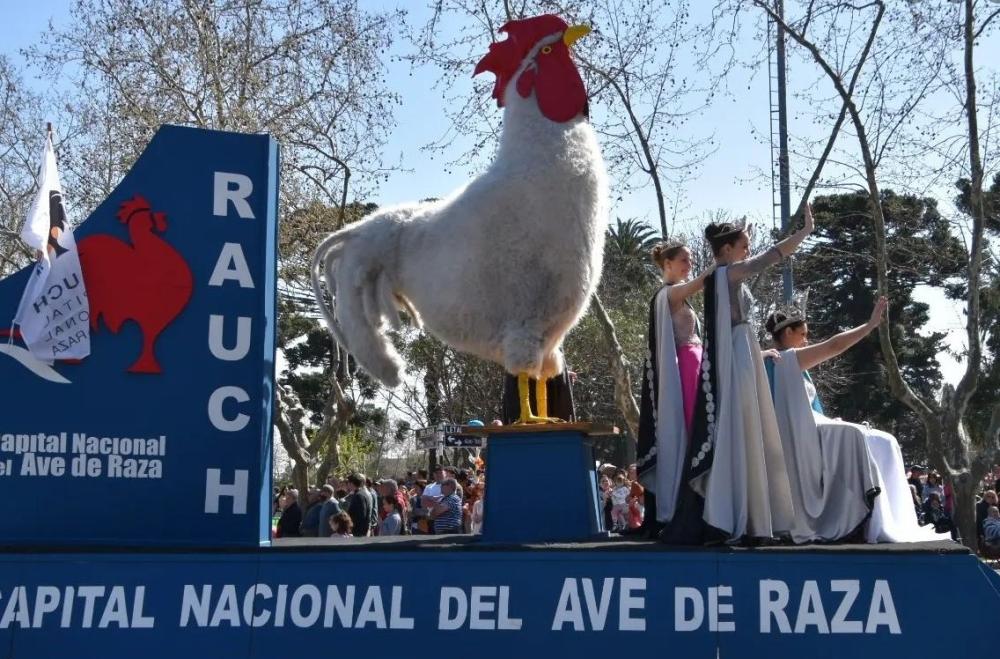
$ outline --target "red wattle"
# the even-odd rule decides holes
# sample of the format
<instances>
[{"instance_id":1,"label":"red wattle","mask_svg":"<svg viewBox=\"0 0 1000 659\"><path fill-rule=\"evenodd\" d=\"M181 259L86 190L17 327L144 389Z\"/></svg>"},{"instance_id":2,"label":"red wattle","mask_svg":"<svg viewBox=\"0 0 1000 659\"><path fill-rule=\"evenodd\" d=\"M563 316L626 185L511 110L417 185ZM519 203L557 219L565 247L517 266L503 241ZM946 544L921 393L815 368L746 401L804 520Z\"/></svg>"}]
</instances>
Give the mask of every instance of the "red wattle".
<instances>
[{"instance_id":1,"label":"red wattle","mask_svg":"<svg viewBox=\"0 0 1000 659\"><path fill-rule=\"evenodd\" d=\"M557 48L561 48L547 56L543 55L539 57L537 67L524 72L517 80L517 91L525 99L534 91L539 108L543 115L552 121L559 123L567 122L586 111L587 95L583 81L565 46L558 44Z\"/></svg>"}]
</instances>

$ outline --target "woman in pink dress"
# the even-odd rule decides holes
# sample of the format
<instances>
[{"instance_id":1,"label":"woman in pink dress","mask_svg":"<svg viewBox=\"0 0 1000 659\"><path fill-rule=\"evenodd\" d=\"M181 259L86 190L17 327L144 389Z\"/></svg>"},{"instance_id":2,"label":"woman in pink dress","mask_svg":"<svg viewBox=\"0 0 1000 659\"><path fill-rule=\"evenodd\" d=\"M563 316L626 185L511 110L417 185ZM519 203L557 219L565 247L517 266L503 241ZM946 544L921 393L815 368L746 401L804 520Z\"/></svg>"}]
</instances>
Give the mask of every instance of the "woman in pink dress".
<instances>
[{"instance_id":1,"label":"woman in pink dress","mask_svg":"<svg viewBox=\"0 0 1000 659\"><path fill-rule=\"evenodd\" d=\"M702 289L706 278L714 268L707 269L696 278L688 282L692 267L690 250L683 243L661 243L652 250L652 257L662 273L665 284L652 299L650 306L647 358L645 364L640 414L637 469L640 482L645 489L645 514L648 533L655 534L657 525L669 522L673 517L698 393L702 348L697 317L687 298Z\"/></svg>"}]
</instances>

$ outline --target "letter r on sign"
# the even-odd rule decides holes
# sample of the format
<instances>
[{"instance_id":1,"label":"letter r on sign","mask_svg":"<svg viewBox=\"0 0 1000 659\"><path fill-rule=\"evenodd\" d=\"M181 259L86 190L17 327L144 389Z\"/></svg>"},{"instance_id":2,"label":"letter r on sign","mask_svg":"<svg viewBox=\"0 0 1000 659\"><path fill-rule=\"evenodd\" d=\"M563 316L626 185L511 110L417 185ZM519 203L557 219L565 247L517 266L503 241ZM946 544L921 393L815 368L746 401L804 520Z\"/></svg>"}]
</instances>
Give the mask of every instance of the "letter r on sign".
<instances>
[{"instance_id":1,"label":"letter r on sign","mask_svg":"<svg viewBox=\"0 0 1000 659\"><path fill-rule=\"evenodd\" d=\"M253 213L247 200L253 191L253 183L249 177L241 174L222 172L215 172L213 196L213 215L221 217L228 216L228 203L232 203L240 217L246 219L254 219Z\"/></svg>"}]
</instances>

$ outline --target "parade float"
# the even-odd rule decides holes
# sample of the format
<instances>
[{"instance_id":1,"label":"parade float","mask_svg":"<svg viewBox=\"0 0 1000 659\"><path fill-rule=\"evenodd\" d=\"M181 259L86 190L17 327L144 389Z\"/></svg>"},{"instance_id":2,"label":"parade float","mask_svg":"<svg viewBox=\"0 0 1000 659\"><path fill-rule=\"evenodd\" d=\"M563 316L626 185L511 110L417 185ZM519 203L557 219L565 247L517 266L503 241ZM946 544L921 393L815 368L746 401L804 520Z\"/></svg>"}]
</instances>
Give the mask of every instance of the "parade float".
<instances>
[{"instance_id":1,"label":"parade float","mask_svg":"<svg viewBox=\"0 0 1000 659\"><path fill-rule=\"evenodd\" d=\"M381 653L470 652L485 659L527 652L592 658L622 652L683 657L886 657L909 651L941 656L992 652L990 629L1000 602L1000 577L959 544L950 542L865 545L681 548L611 536L604 529L597 503L592 445L608 430L592 423L545 423L544 394L525 425L454 430L490 441L483 536L270 540L272 407L275 386L276 262L279 145L269 137L164 126L115 190L75 231L90 311L80 310L76 279L52 281L35 301L55 346L67 346L81 326L89 327L90 354L82 360L32 357L15 327L7 328L0 363L0 489L5 527L0 558L0 640L8 657L276 657L290 652ZM435 298L406 261L392 262L363 226L377 222L392 244L426 245L432 221L477 198L486 210L506 200L551 196L555 188L508 190L489 178L443 204L398 209L324 243L319 263L339 307L324 307L329 326L371 372L391 383L401 367L380 333L399 308L460 348L504 363L519 380L521 401L529 401L528 377L545 379L559 371L558 343L579 316L597 277L585 258L601 243L598 235L574 248L572 262L585 270L562 270L539 256L520 275L555 291L561 272L589 278L569 303L553 306L514 284L504 314L554 323L533 333L481 337L479 320L449 304L469 296ZM544 67L526 59L561 54L570 42L547 22L535 36L514 30L520 59L511 64L511 46L494 45L480 69L497 73L499 94L515 78L517 99L505 112L527 112L536 98L557 125L587 120L573 88L537 86ZM0 282L0 313L13 318L35 268L28 268ZM545 490L568 494L539 502L523 471L524 464L546 464ZM604 174L571 157L562 162L598 187ZM598 194L575 207L593 221L604 206ZM552 136L529 132L519 138L542 146ZM539 244L535 234L520 242L522 257ZM406 222L423 223L425 233L404 235ZM557 223L548 250L567 238ZM502 141L501 156L517 146ZM547 215L534 218L543 232Z\"/></svg>"}]
</instances>

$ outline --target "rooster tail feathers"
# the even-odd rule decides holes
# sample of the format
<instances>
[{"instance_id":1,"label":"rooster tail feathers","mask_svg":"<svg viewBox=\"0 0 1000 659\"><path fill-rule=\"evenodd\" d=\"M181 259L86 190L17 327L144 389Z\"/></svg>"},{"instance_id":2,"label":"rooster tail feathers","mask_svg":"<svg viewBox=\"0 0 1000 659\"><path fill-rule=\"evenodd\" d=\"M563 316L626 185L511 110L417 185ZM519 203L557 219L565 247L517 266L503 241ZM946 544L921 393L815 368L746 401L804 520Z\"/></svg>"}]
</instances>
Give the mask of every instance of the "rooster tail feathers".
<instances>
[{"instance_id":1,"label":"rooster tail feathers","mask_svg":"<svg viewBox=\"0 0 1000 659\"><path fill-rule=\"evenodd\" d=\"M337 343L346 348L347 344L343 331L336 319L333 307L328 303L322 287L321 280L327 267L328 260L331 263L335 262L335 258L341 250L342 243L345 237L340 233L334 233L323 240L315 250L310 272L310 276L315 299L323 317L325 325ZM331 297L335 294L334 280L328 276L327 283Z\"/></svg>"},{"instance_id":2,"label":"rooster tail feathers","mask_svg":"<svg viewBox=\"0 0 1000 659\"><path fill-rule=\"evenodd\" d=\"M366 371L389 387L396 387L401 380L402 362L396 350L381 330L384 317L395 327L400 325L391 283L380 261L364 249L345 249L349 236L343 230L330 236L320 243L314 254L311 272L313 291L327 327L334 339L348 351ZM327 303L322 285L324 279L335 304Z\"/></svg>"},{"instance_id":3,"label":"rooster tail feathers","mask_svg":"<svg viewBox=\"0 0 1000 659\"><path fill-rule=\"evenodd\" d=\"M398 310L397 300L390 279L382 271L377 280L377 285L378 305L380 309L380 316L386 318L392 328L398 330L402 325Z\"/></svg>"}]
</instances>

